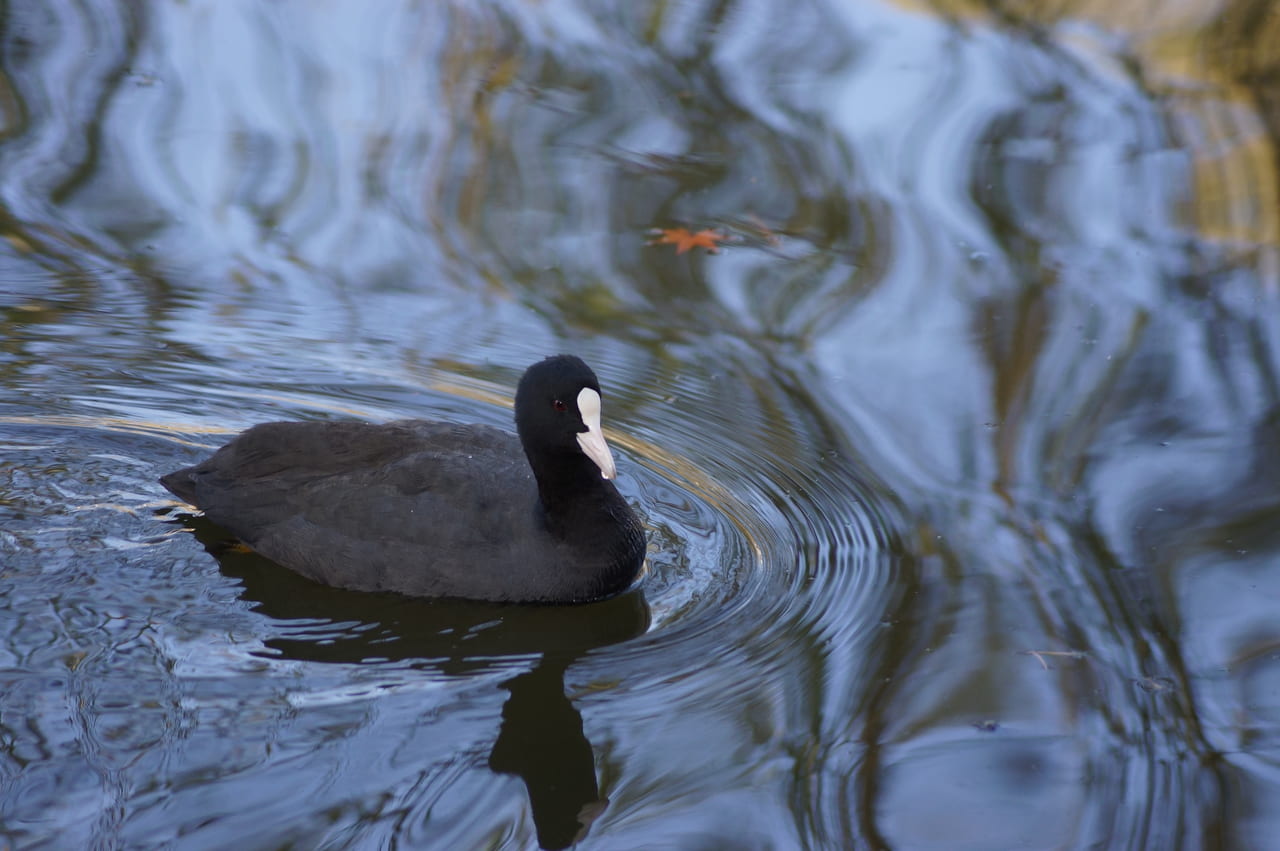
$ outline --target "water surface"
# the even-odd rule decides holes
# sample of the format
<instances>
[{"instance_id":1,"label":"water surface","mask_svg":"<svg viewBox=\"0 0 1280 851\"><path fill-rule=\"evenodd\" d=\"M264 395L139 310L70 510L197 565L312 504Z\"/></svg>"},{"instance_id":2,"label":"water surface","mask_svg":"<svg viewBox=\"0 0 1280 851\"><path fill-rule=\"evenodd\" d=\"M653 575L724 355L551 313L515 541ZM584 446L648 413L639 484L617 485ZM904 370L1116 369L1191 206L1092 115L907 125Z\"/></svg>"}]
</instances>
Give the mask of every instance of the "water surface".
<instances>
[{"instance_id":1,"label":"water surface","mask_svg":"<svg viewBox=\"0 0 1280 851\"><path fill-rule=\"evenodd\" d=\"M474 847L873 848L1275 847L1280 831L1280 313L1278 16L1263 2L986 4L977 2L473 3L140 3L55 1L4 5L0 44L0 844L25 847ZM155 481L253 423L275 419L436 417L508 426L512 386L526 365L558 350L581 354L599 373L623 489L650 529L649 574L626 596L578 608L524 609L333 592L238 551ZM720 253L650 244L653 228L719 229Z\"/></svg>"}]
</instances>

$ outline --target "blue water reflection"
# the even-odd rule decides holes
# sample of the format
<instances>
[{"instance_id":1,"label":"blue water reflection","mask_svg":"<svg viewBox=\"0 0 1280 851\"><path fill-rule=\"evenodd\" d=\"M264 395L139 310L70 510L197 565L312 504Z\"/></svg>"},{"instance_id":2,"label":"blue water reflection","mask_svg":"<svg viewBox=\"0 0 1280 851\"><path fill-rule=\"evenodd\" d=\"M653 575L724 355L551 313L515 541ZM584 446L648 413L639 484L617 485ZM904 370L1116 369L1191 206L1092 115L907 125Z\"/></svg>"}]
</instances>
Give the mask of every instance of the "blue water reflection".
<instances>
[{"instance_id":1,"label":"blue water reflection","mask_svg":"<svg viewBox=\"0 0 1280 851\"><path fill-rule=\"evenodd\" d=\"M269 846L636 847L1270 847L1280 832L1278 471L1280 228L1274 45L1280 19L1254 0L1107 8L1064 0L1023 9L1000 3L442 3L52 2L9 4L0 18L0 825L0 844ZM510 386L528 362L563 349L581 354L599 373L625 491L650 528L649 574L631 596L577 612L491 610L327 592L233 550L170 501L154 479L250 424L270 419L439 417L507 426ZM649 243L656 227L718 230L721 253Z\"/></svg>"}]
</instances>

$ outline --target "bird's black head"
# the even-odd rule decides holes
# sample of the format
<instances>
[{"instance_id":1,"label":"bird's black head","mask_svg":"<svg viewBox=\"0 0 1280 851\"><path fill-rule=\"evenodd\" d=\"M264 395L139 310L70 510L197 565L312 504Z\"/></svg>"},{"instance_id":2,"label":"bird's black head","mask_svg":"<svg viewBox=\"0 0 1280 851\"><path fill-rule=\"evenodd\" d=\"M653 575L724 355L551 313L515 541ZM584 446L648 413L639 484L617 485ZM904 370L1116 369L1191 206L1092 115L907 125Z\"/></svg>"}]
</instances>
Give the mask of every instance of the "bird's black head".
<instances>
[{"instance_id":1,"label":"bird's black head","mask_svg":"<svg viewBox=\"0 0 1280 851\"><path fill-rule=\"evenodd\" d=\"M535 463L535 456L550 460L557 456L587 457L598 467L603 478L611 479L617 476L612 455L603 437L600 420L600 389L595 374L581 359L571 355L557 355L545 359L528 368L519 382L515 399L515 417L519 436L531 461Z\"/></svg>"}]
</instances>

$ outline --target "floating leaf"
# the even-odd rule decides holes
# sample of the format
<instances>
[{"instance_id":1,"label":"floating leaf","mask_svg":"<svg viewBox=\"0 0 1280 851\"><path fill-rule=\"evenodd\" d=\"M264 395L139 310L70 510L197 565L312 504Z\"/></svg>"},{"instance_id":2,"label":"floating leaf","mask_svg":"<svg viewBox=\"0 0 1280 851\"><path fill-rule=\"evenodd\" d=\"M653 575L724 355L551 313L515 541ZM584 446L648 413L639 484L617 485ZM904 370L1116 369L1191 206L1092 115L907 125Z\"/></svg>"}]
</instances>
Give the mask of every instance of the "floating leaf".
<instances>
[{"instance_id":1,"label":"floating leaf","mask_svg":"<svg viewBox=\"0 0 1280 851\"><path fill-rule=\"evenodd\" d=\"M647 244L676 244L676 254L682 254L694 247L703 247L710 253L719 253L718 243L727 239L726 235L712 229L704 229L694 233L685 228L673 228L669 229L656 229L649 232L656 237Z\"/></svg>"}]
</instances>

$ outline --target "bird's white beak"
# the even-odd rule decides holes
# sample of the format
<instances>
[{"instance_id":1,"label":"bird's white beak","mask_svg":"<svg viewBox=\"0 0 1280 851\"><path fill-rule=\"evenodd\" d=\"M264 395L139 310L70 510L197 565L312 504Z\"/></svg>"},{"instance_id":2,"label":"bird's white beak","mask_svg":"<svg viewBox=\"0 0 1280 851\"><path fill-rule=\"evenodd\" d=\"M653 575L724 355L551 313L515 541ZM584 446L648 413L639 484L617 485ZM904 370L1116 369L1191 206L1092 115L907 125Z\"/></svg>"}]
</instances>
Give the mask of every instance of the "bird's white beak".
<instances>
[{"instance_id":1,"label":"bird's white beak","mask_svg":"<svg viewBox=\"0 0 1280 851\"><path fill-rule=\"evenodd\" d=\"M583 388L577 398L578 408L587 431L577 434L577 440L584 453L599 467L603 478L609 480L616 478L616 468L613 457L603 435L600 422L601 402L599 394L591 388Z\"/></svg>"}]
</instances>

